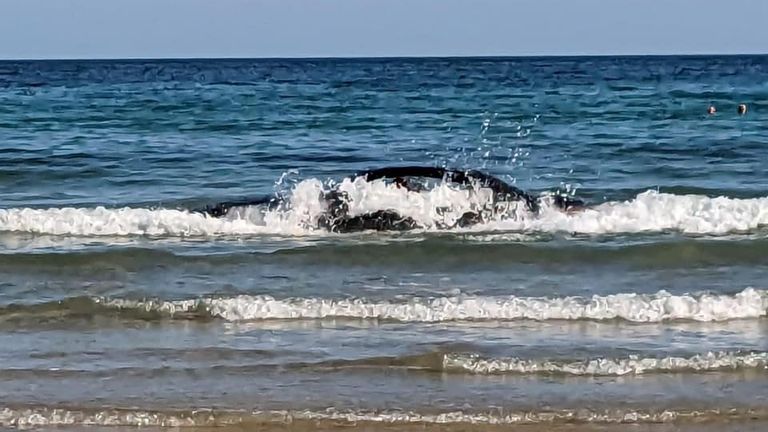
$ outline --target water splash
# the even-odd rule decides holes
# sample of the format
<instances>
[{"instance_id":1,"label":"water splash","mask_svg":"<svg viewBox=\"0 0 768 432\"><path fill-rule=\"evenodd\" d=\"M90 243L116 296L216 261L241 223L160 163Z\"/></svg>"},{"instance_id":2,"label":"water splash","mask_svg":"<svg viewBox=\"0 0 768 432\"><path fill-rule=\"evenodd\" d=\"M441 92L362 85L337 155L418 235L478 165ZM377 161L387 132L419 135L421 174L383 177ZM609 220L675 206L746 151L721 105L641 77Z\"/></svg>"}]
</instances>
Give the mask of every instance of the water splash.
<instances>
[{"instance_id":1,"label":"water splash","mask_svg":"<svg viewBox=\"0 0 768 432\"><path fill-rule=\"evenodd\" d=\"M752 232L768 225L768 198L739 199L724 197L713 198L697 195L676 195L649 191L639 194L633 200L608 202L577 213L564 213L553 205L551 196L545 194L540 197L542 208L538 215L530 213L519 202L500 207L493 204L491 191L483 188L464 189L441 183L429 190L418 192L405 190L379 180L371 182L358 178L354 180L346 179L335 186L348 195L351 216L382 210L393 210L402 216L412 217L424 231L442 231L451 226L466 212L481 212L487 221L461 231L548 233L571 233L595 235L676 231L688 234L723 235L734 233ZM109 236L201 236L273 234L298 236L323 233L317 222L328 209L328 204L322 197L331 187L317 179L302 180L292 188L289 199L276 209L269 210L259 207L236 208L222 219L182 210L135 208L62 208L40 209L20 208L0 209L0 231L60 235Z\"/></svg>"}]
</instances>

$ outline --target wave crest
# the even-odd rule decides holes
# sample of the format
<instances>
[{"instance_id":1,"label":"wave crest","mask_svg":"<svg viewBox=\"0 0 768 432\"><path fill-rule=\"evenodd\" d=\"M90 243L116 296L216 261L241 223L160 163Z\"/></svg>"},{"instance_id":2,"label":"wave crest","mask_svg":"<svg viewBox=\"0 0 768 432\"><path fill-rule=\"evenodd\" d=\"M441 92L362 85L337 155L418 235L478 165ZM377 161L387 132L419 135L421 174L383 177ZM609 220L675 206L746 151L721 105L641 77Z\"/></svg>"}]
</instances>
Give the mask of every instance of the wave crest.
<instances>
[{"instance_id":1,"label":"wave crest","mask_svg":"<svg viewBox=\"0 0 768 432\"><path fill-rule=\"evenodd\" d=\"M570 362L553 360L546 361L533 359L529 360L516 358L483 358L475 354L445 354L443 361L443 368L448 371L470 372L476 374L547 374L589 376L610 376L637 375L651 373L671 373L689 371L710 371L751 368L768 368L768 353L761 352L744 354L729 352L710 352L685 358L687 357L642 358L635 355L620 359L603 358Z\"/></svg>"},{"instance_id":2,"label":"wave crest","mask_svg":"<svg viewBox=\"0 0 768 432\"><path fill-rule=\"evenodd\" d=\"M168 314L172 316L199 312L229 321L242 321L272 319L316 319L331 318L376 319L409 322L435 322L465 320L606 320L619 319L635 322L658 322L672 320L723 321L733 319L762 317L768 313L768 291L748 288L734 295L701 294L697 295L673 295L664 291L649 295L629 293L602 296L557 298L461 296L429 298L413 298L404 302L370 302L363 299L341 299L300 298L276 299L270 296L253 296L243 295L227 298L209 298L174 301L151 300L99 299L98 303L109 308Z\"/></svg>"},{"instance_id":3,"label":"wave crest","mask_svg":"<svg viewBox=\"0 0 768 432\"><path fill-rule=\"evenodd\" d=\"M0 209L0 231L8 231L58 235L109 236L145 235L150 236L179 236L257 235L261 234L306 235L322 231L316 222L327 209L320 197L325 187L319 180L311 179L299 183L292 192L290 202L275 211L251 207L236 208L222 219L181 210L133 208L64 208L36 209L22 208ZM740 199L724 197L712 198L696 195L677 195L646 191L629 201L604 203L578 213L566 214L547 204L548 199L544 196L541 214L534 215L513 206L495 213L491 221L468 229L475 231L565 232L595 235L606 234L675 231L690 234L720 235L737 232L747 232L768 225L768 198ZM387 208L412 218L427 231L436 231L452 225L467 211L476 211L487 205L491 195L480 192L472 193L442 185L423 192L405 191L379 181L366 182L359 179L353 182L346 180L338 187L351 197L350 214L357 215Z\"/></svg>"}]
</instances>

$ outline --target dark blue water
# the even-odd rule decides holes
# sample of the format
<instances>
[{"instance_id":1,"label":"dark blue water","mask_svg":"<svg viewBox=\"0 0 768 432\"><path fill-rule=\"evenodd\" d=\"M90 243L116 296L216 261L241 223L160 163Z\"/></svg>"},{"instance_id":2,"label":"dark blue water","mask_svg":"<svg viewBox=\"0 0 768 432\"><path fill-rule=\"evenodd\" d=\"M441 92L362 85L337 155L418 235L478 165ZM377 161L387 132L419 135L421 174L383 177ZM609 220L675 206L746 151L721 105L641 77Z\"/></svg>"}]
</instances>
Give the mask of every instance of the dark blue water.
<instances>
[{"instance_id":1,"label":"dark blue water","mask_svg":"<svg viewBox=\"0 0 768 432\"><path fill-rule=\"evenodd\" d=\"M449 423L460 429L476 423L553 423L668 422L683 429L689 420L766 417L768 224L767 56L464 59L71 61L0 62L0 340L0 423L109 424L198 425L267 421L268 426L286 415L327 428L336 421L394 425ZM367 168L418 165L482 170L541 198L541 212L496 216L468 228L445 228L460 213L481 204L484 195L442 183L422 192L409 192L381 182L344 181L345 176ZM329 233L317 220L324 204L318 195L336 187L348 192L353 213L390 210L419 222L410 232ZM248 206L218 219L189 211L202 206L277 192L287 197L280 211ZM587 210L563 214L547 200L554 191L586 200ZM220 410L209 417L194 417L196 408Z\"/></svg>"}]
</instances>

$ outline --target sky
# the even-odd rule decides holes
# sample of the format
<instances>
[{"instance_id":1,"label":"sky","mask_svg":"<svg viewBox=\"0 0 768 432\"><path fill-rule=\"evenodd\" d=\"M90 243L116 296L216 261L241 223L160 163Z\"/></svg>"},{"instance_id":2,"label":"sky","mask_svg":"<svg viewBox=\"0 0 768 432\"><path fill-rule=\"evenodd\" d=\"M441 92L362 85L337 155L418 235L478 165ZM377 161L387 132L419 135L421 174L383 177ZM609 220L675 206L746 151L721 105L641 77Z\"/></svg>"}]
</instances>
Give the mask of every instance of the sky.
<instances>
[{"instance_id":1,"label":"sky","mask_svg":"<svg viewBox=\"0 0 768 432\"><path fill-rule=\"evenodd\" d=\"M322 57L588 55L643 54L711 54L768 53L768 0L0 0L0 59L77 58Z\"/></svg>"}]
</instances>

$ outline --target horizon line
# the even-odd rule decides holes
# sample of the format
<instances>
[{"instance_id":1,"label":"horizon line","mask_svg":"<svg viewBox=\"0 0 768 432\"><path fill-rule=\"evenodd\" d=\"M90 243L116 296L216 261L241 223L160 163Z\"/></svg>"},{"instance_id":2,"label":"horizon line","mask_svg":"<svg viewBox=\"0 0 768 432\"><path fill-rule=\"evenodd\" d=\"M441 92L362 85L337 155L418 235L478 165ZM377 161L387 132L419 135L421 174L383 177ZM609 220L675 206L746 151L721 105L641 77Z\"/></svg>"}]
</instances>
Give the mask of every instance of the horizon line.
<instances>
[{"instance_id":1,"label":"horizon line","mask_svg":"<svg viewBox=\"0 0 768 432\"><path fill-rule=\"evenodd\" d=\"M622 58L655 57L735 57L768 56L768 52L761 53L695 53L663 54L548 54L526 55L428 55L424 56L418 55L356 56L266 56L260 57L240 56L204 57L206 56L178 57L48 57L10 58L0 57L0 62L21 62L44 61L58 62L71 61L157 61L222 60L226 61L237 60L254 60L258 61L279 60L307 61L312 60L389 60L412 59L522 59L555 58L605 58L609 57Z\"/></svg>"}]
</instances>

